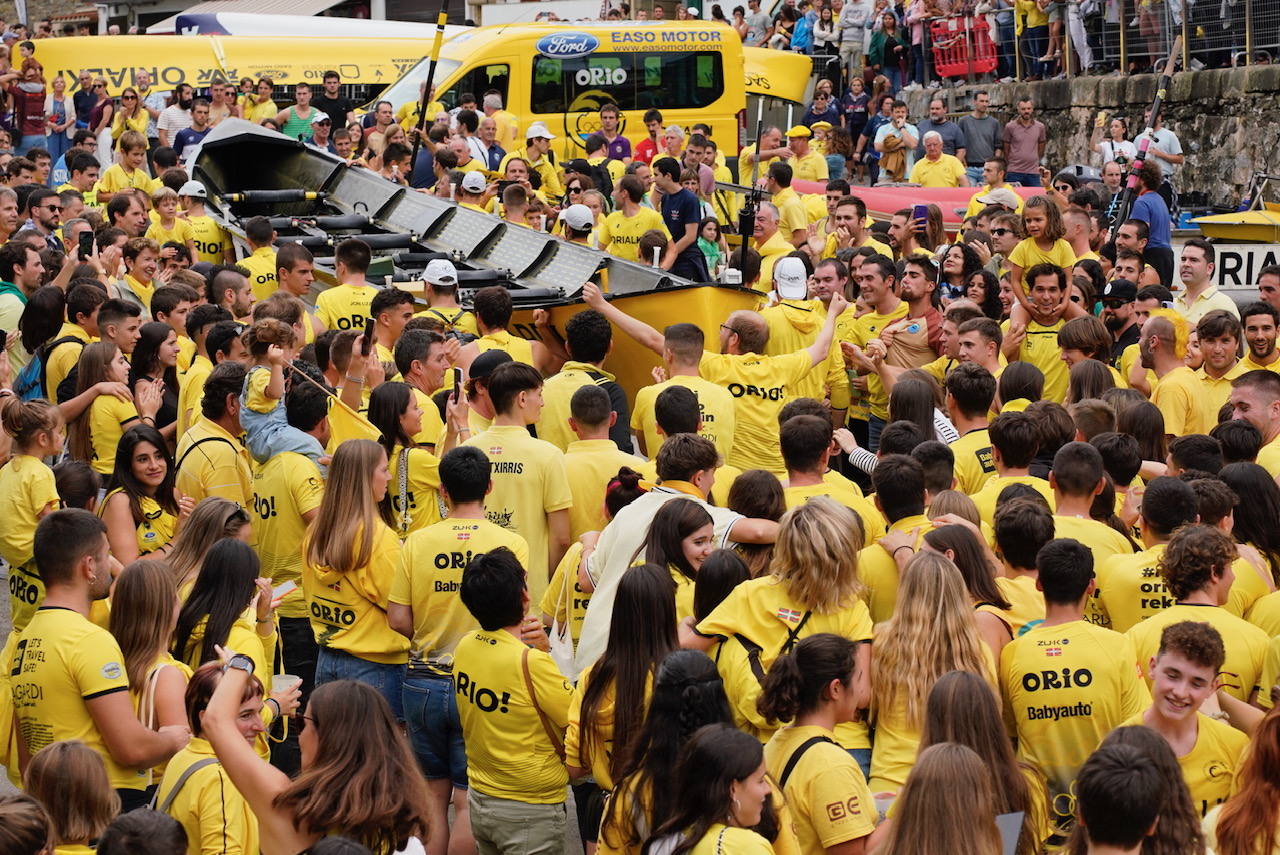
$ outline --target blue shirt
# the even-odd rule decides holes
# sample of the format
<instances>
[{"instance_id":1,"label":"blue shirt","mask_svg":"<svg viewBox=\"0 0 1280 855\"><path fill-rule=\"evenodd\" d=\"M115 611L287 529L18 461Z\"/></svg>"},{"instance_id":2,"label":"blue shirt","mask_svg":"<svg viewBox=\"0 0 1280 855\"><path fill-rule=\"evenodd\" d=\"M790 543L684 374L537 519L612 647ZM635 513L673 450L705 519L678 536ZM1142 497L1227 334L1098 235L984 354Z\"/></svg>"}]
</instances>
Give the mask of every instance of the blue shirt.
<instances>
[{"instance_id":1,"label":"blue shirt","mask_svg":"<svg viewBox=\"0 0 1280 855\"><path fill-rule=\"evenodd\" d=\"M829 123L834 127L840 126L840 112L837 106L829 101L826 111L817 114L812 106L806 111L801 120L800 123L806 127L810 127L817 122L821 121L825 121Z\"/></svg>"},{"instance_id":2,"label":"blue shirt","mask_svg":"<svg viewBox=\"0 0 1280 855\"><path fill-rule=\"evenodd\" d=\"M685 228L691 223L697 226L701 219L701 205L697 197L687 189L681 188L678 192L663 196L661 203L661 215L674 243L685 237ZM679 258L701 258L701 252L695 240L681 252Z\"/></svg>"},{"instance_id":3,"label":"blue shirt","mask_svg":"<svg viewBox=\"0 0 1280 855\"><path fill-rule=\"evenodd\" d=\"M1148 224L1150 233L1147 244L1149 248L1171 248L1171 216L1163 197L1157 192L1145 192L1135 200L1131 209L1130 218L1142 220Z\"/></svg>"},{"instance_id":4,"label":"blue shirt","mask_svg":"<svg viewBox=\"0 0 1280 855\"><path fill-rule=\"evenodd\" d=\"M213 128L209 127L202 131L198 131L192 128L183 129L175 133L173 147L179 155L185 159L187 149L192 146L199 145Z\"/></svg>"}]
</instances>

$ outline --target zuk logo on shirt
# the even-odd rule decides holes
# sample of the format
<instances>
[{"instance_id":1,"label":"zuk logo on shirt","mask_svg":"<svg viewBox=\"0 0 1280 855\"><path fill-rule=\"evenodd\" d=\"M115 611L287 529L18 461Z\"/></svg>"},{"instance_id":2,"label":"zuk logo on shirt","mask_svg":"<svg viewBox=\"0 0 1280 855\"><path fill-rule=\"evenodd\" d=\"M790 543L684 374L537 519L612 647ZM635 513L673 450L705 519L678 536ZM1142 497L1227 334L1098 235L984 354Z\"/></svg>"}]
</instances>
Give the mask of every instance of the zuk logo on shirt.
<instances>
[{"instance_id":1,"label":"zuk logo on shirt","mask_svg":"<svg viewBox=\"0 0 1280 855\"><path fill-rule=\"evenodd\" d=\"M466 672L455 672L455 690L457 695L464 697L482 712L492 712L496 710L501 713L508 713L509 707L510 693L504 691L500 695L492 690L477 686Z\"/></svg>"}]
</instances>

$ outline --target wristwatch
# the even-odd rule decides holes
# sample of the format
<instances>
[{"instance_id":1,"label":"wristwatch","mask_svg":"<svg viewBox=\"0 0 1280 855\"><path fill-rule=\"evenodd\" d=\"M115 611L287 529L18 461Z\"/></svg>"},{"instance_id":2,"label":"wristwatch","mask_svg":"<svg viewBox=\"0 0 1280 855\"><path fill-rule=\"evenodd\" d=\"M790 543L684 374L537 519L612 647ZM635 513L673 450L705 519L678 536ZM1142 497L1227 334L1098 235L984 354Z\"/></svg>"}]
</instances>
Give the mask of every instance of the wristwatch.
<instances>
[{"instance_id":1,"label":"wristwatch","mask_svg":"<svg viewBox=\"0 0 1280 855\"><path fill-rule=\"evenodd\" d=\"M255 667L252 658L245 654L237 653L231 657L224 667L224 672L229 669L235 668L243 671L248 674L253 674Z\"/></svg>"}]
</instances>

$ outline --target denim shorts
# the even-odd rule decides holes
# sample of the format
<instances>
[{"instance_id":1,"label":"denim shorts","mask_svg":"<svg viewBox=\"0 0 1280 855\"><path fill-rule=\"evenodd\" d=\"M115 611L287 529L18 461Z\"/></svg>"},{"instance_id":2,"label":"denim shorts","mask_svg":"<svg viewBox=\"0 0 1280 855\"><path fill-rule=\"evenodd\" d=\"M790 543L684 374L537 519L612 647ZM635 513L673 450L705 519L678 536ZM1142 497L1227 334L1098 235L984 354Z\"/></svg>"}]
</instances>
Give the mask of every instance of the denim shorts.
<instances>
[{"instance_id":1,"label":"denim shorts","mask_svg":"<svg viewBox=\"0 0 1280 855\"><path fill-rule=\"evenodd\" d=\"M317 687L338 680L351 680L369 685L380 693L387 701L396 720L403 722L402 687L406 670L406 664L387 664L372 662L334 648L320 647L317 660L315 683Z\"/></svg>"},{"instance_id":2,"label":"denim shorts","mask_svg":"<svg viewBox=\"0 0 1280 855\"><path fill-rule=\"evenodd\" d=\"M450 779L456 788L464 789L468 788L467 761L463 737L452 679L428 675L419 672L405 677L403 688L403 707L409 739L426 779Z\"/></svg>"}]
</instances>

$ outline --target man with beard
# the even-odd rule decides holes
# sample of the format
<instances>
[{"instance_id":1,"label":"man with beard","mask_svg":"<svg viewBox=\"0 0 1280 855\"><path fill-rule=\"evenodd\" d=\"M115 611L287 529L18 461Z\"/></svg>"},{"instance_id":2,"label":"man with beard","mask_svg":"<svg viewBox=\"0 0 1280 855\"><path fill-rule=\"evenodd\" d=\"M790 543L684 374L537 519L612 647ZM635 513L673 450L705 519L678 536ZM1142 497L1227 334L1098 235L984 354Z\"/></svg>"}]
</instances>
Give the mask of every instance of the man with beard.
<instances>
[{"instance_id":1,"label":"man with beard","mask_svg":"<svg viewBox=\"0 0 1280 855\"><path fill-rule=\"evenodd\" d=\"M1206 314L1199 322L1196 328L1204 361L1202 366L1196 372L1205 388L1210 407L1215 416L1230 397L1232 380L1251 369L1238 358L1241 336L1241 324L1230 314L1221 310L1215 310ZM1268 321L1272 326L1272 345L1274 349L1274 321Z\"/></svg>"},{"instance_id":2,"label":"man with beard","mask_svg":"<svg viewBox=\"0 0 1280 855\"><path fill-rule=\"evenodd\" d=\"M896 212L891 219L888 234L892 248L896 254L896 258L900 260L917 254L926 253L926 249L918 243L914 229L911 208L905 208Z\"/></svg>"},{"instance_id":3,"label":"man with beard","mask_svg":"<svg viewBox=\"0 0 1280 855\"><path fill-rule=\"evenodd\" d=\"M177 132L191 127L192 121L191 109L194 97L194 90L189 84L183 83L176 88L173 103L162 111L156 122L159 144L163 146L172 146L174 137Z\"/></svg>"},{"instance_id":4,"label":"man with beard","mask_svg":"<svg viewBox=\"0 0 1280 855\"><path fill-rule=\"evenodd\" d=\"M1273 478L1280 476L1280 377L1273 372L1264 370L1252 370L1244 373L1233 381L1229 401L1232 407L1232 418L1245 421L1254 426L1261 435L1263 443L1255 459L1259 466L1263 466Z\"/></svg>"},{"instance_id":5,"label":"man with beard","mask_svg":"<svg viewBox=\"0 0 1280 855\"><path fill-rule=\"evenodd\" d=\"M1140 336L1140 326L1135 318L1134 307L1137 291L1135 284L1127 279L1114 279L1106 284L1101 296L1102 302L1101 320L1113 337L1111 356L1113 362L1119 359L1127 347L1137 343Z\"/></svg>"},{"instance_id":6,"label":"man with beard","mask_svg":"<svg viewBox=\"0 0 1280 855\"><path fill-rule=\"evenodd\" d=\"M1240 312L1245 340L1248 345L1248 350L1241 362L1245 371L1263 369L1280 372L1280 355L1277 351L1277 329L1280 312L1270 305L1262 302L1254 302L1245 306Z\"/></svg>"}]
</instances>

